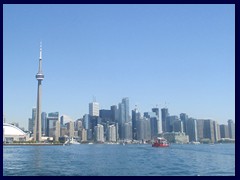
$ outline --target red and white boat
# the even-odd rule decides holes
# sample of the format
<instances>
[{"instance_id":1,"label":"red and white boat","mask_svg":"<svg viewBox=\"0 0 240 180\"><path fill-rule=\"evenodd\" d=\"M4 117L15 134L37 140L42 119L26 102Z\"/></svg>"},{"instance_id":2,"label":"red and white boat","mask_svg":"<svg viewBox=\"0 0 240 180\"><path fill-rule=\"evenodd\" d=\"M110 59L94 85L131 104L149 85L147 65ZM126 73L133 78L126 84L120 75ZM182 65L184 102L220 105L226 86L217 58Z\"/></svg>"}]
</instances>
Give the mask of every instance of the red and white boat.
<instances>
[{"instance_id":1,"label":"red and white boat","mask_svg":"<svg viewBox=\"0 0 240 180\"><path fill-rule=\"evenodd\" d=\"M155 140L155 141L152 145L152 147L169 147L169 144L166 139L161 137L157 137Z\"/></svg>"}]
</instances>

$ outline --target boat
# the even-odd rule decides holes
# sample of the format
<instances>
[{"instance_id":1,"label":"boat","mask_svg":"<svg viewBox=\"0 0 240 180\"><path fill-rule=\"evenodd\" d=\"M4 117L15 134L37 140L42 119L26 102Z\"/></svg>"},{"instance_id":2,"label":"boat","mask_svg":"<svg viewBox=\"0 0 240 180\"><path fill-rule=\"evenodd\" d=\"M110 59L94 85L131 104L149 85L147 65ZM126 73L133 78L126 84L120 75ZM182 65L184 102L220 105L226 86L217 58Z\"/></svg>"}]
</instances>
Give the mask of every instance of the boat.
<instances>
[{"instance_id":1,"label":"boat","mask_svg":"<svg viewBox=\"0 0 240 180\"><path fill-rule=\"evenodd\" d=\"M80 144L76 139L72 138L70 139L68 139L63 145L63 146L67 145L71 145L74 144L72 145L79 144Z\"/></svg>"},{"instance_id":2,"label":"boat","mask_svg":"<svg viewBox=\"0 0 240 180\"><path fill-rule=\"evenodd\" d=\"M161 137L157 137L155 140L155 141L152 145L152 147L169 147L169 144L166 139Z\"/></svg>"}]
</instances>

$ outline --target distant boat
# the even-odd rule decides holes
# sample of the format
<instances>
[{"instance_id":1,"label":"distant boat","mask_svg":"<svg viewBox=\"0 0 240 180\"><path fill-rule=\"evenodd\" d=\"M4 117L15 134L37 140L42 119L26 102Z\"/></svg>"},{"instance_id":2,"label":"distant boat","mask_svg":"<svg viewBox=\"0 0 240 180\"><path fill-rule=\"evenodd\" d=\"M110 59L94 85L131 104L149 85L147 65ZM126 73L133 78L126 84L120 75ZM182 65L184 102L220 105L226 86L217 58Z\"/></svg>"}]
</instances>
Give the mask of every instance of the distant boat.
<instances>
[{"instance_id":1,"label":"distant boat","mask_svg":"<svg viewBox=\"0 0 240 180\"><path fill-rule=\"evenodd\" d=\"M157 139L156 137L154 144L153 142L152 147L169 147L169 144L165 138L159 137Z\"/></svg>"}]
</instances>

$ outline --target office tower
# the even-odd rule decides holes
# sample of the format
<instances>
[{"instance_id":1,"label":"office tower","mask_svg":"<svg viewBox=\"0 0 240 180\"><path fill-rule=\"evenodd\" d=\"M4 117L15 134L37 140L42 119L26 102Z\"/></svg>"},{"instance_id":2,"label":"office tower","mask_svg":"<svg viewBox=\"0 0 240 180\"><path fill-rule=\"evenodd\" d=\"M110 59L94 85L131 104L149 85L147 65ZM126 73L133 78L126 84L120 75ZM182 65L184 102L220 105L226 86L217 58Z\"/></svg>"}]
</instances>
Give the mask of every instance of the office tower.
<instances>
[{"instance_id":1,"label":"office tower","mask_svg":"<svg viewBox=\"0 0 240 180\"><path fill-rule=\"evenodd\" d=\"M158 137L158 118L155 112L145 112L144 115L144 117L148 118L150 121L150 127L151 139L156 139L154 138Z\"/></svg>"},{"instance_id":2,"label":"office tower","mask_svg":"<svg viewBox=\"0 0 240 180\"><path fill-rule=\"evenodd\" d=\"M60 133L60 121L58 120L59 121L55 121L54 124L55 130L54 128L55 133L53 137L54 141L59 141Z\"/></svg>"},{"instance_id":3,"label":"office tower","mask_svg":"<svg viewBox=\"0 0 240 180\"><path fill-rule=\"evenodd\" d=\"M41 140L41 134L42 136L41 129L42 131L41 126L41 109L42 93L42 83L41 85L43 78L44 80L44 76L42 72L42 47L40 44L40 51L39 64L39 68L38 72L36 76L36 78L38 82L37 99L37 106L36 121L34 127L34 140L38 142L42 141Z\"/></svg>"},{"instance_id":4,"label":"office tower","mask_svg":"<svg viewBox=\"0 0 240 180\"><path fill-rule=\"evenodd\" d=\"M232 123L234 122L230 119L229 118L228 123L229 136L231 139L235 139L235 123Z\"/></svg>"},{"instance_id":5,"label":"office tower","mask_svg":"<svg viewBox=\"0 0 240 180\"><path fill-rule=\"evenodd\" d=\"M207 119L201 119L197 120L197 125L198 137L198 141L205 141L213 143L215 142L214 131L214 125L213 120Z\"/></svg>"},{"instance_id":6,"label":"office tower","mask_svg":"<svg viewBox=\"0 0 240 180\"><path fill-rule=\"evenodd\" d=\"M178 132L183 133L183 122L180 120L175 120L173 123L173 130L174 132Z\"/></svg>"},{"instance_id":7,"label":"office tower","mask_svg":"<svg viewBox=\"0 0 240 180\"><path fill-rule=\"evenodd\" d=\"M89 103L89 115L92 116L99 116L99 103L97 102L91 102L93 103Z\"/></svg>"},{"instance_id":8,"label":"office tower","mask_svg":"<svg viewBox=\"0 0 240 180\"><path fill-rule=\"evenodd\" d=\"M186 113L181 113L180 116L180 120L182 121L183 125L183 130L186 134L186 126L188 118L188 117Z\"/></svg>"},{"instance_id":9,"label":"office tower","mask_svg":"<svg viewBox=\"0 0 240 180\"><path fill-rule=\"evenodd\" d=\"M193 118L188 118L186 122L186 135L190 136L189 137L189 141L192 142L197 142L198 140L198 138L197 134L198 136L197 129L197 120Z\"/></svg>"},{"instance_id":10,"label":"office tower","mask_svg":"<svg viewBox=\"0 0 240 180\"><path fill-rule=\"evenodd\" d=\"M214 129L214 134L215 142L218 142L219 141L221 137L220 136L220 127L218 123L216 122L218 121L214 121L213 123Z\"/></svg>"},{"instance_id":11,"label":"office tower","mask_svg":"<svg viewBox=\"0 0 240 180\"><path fill-rule=\"evenodd\" d=\"M132 123L130 122L126 122L125 124L124 122L123 129L123 139L126 140L132 140Z\"/></svg>"},{"instance_id":12,"label":"office tower","mask_svg":"<svg viewBox=\"0 0 240 180\"><path fill-rule=\"evenodd\" d=\"M34 124L36 116L36 108L32 108L32 118L29 118L28 129L32 134L34 130Z\"/></svg>"},{"instance_id":13,"label":"office tower","mask_svg":"<svg viewBox=\"0 0 240 180\"><path fill-rule=\"evenodd\" d=\"M129 98L125 97L127 98L123 98L122 100L122 104L124 105L124 118L125 122L129 122Z\"/></svg>"},{"instance_id":14,"label":"office tower","mask_svg":"<svg viewBox=\"0 0 240 180\"><path fill-rule=\"evenodd\" d=\"M137 121L140 120L140 115L141 117L140 112L139 113L136 107L133 111L132 109L132 138L135 140L137 140Z\"/></svg>"},{"instance_id":15,"label":"office tower","mask_svg":"<svg viewBox=\"0 0 240 180\"><path fill-rule=\"evenodd\" d=\"M107 138L109 142L116 142L117 140L116 130L116 126L114 125L109 125L108 128L107 134Z\"/></svg>"},{"instance_id":16,"label":"office tower","mask_svg":"<svg viewBox=\"0 0 240 180\"><path fill-rule=\"evenodd\" d=\"M229 132L228 125L221 124L220 127L220 134L221 138L229 138Z\"/></svg>"},{"instance_id":17,"label":"office tower","mask_svg":"<svg viewBox=\"0 0 240 180\"><path fill-rule=\"evenodd\" d=\"M112 118L111 116L112 121L116 123L118 118L117 116L119 115L117 114L118 112L117 106L116 105L112 105L114 106L111 106L111 112Z\"/></svg>"},{"instance_id":18,"label":"office tower","mask_svg":"<svg viewBox=\"0 0 240 180\"><path fill-rule=\"evenodd\" d=\"M83 117L83 126L86 130L89 129L90 129L90 118L89 114L85 114Z\"/></svg>"},{"instance_id":19,"label":"office tower","mask_svg":"<svg viewBox=\"0 0 240 180\"><path fill-rule=\"evenodd\" d=\"M158 134L161 134L162 132L162 121L159 116L159 108L152 108L152 112L155 112L158 120L157 121L157 128Z\"/></svg>"},{"instance_id":20,"label":"office tower","mask_svg":"<svg viewBox=\"0 0 240 180\"><path fill-rule=\"evenodd\" d=\"M167 132L166 125L167 117L169 116L168 109L166 108L162 108L161 111L162 126L162 130L163 132Z\"/></svg>"},{"instance_id":21,"label":"office tower","mask_svg":"<svg viewBox=\"0 0 240 180\"><path fill-rule=\"evenodd\" d=\"M137 140L144 140L144 141L152 139L151 138L150 120L148 118L144 117L142 119L141 117L138 121L137 119Z\"/></svg>"},{"instance_id":22,"label":"office tower","mask_svg":"<svg viewBox=\"0 0 240 180\"><path fill-rule=\"evenodd\" d=\"M112 118L112 111L110 110L101 109L99 112L99 115L103 122L108 122L106 121L111 122L113 121Z\"/></svg>"},{"instance_id":23,"label":"office tower","mask_svg":"<svg viewBox=\"0 0 240 180\"><path fill-rule=\"evenodd\" d=\"M98 142L104 142L104 130L103 125L99 124L96 124L98 125L94 127L95 141Z\"/></svg>"},{"instance_id":24,"label":"office tower","mask_svg":"<svg viewBox=\"0 0 240 180\"><path fill-rule=\"evenodd\" d=\"M166 121L166 127L165 125L166 129L165 128L166 132L172 132L173 130L173 125L175 121L179 120L178 116L167 116Z\"/></svg>"},{"instance_id":25,"label":"office tower","mask_svg":"<svg viewBox=\"0 0 240 180\"><path fill-rule=\"evenodd\" d=\"M210 142L213 143L215 142L214 133L214 129L213 120L207 119L208 120L204 120L204 138L206 138L210 139Z\"/></svg>"},{"instance_id":26,"label":"office tower","mask_svg":"<svg viewBox=\"0 0 240 180\"><path fill-rule=\"evenodd\" d=\"M83 120L81 119L79 119L75 121L74 126L74 130L76 131L84 129L83 128Z\"/></svg>"},{"instance_id":27,"label":"office tower","mask_svg":"<svg viewBox=\"0 0 240 180\"><path fill-rule=\"evenodd\" d=\"M66 123L68 134L69 137L74 137L74 122L70 121L71 122Z\"/></svg>"},{"instance_id":28,"label":"office tower","mask_svg":"<svg viewBox=\"0 0 240 180\"><path fill-rule=\"evenodd\" d=\"M54 137L53 138L55 137L57 132L56 133L56 129L58 132L58 130L56 126L57 125L59 125L55 122L59 121L59 113L57 112L50 112L52 113L48 113L47 122L46 135L50 137ZM59 130L60 132L60 127ZM59 123L60 125L60 122Z\"/></svg>"},{"instance_id":29,"label":"office tower","mask_svg":"<svg viewBox=\"0 0 240 180\"><path fill-rule=\"evenodd\" d=\"M41 123L42 131L42 135L45 135L46 133L46 129L47 117L47 113L46 112L42 112L41 117Z\"/></svg>"},{"instance_id":30,"label":"office tower","mask_svg":"<svg viewBox=\"0 0 240 180\"><path fill-rule=\"evenodd\" d=\"M86 129L82 129L82 140L80 141L85 142L87 141L87 130Z\"/></svg>"}]
</instances>

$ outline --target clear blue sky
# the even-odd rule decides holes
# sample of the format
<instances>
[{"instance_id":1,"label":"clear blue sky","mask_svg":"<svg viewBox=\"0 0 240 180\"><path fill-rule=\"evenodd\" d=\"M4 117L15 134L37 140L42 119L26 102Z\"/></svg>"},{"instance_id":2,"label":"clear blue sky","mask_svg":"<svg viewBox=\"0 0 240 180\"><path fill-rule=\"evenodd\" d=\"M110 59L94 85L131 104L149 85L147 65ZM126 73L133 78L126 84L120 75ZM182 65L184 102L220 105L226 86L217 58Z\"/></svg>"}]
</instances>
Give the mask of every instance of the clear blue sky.
<instances>
[{"instance_id":1,"label":"clear blue sky","mask_svg":"<svg viewBox=\"0 0 240 180\"><path fill-rule=\"evenodd\" d=\"M43 42L43 72L45 76L42 89L42 110L48 113L58 111L71 117L75 120L88 112L88 103L92 101L94 95L101 109L109 109L111 105L117 105L123 97L129 97L131 111L136 103L141 113L149 111L158 104L159 109L167 105L170 115L178 115L183 112L194 118L210 118L226 125L228 119L235 121L235 5L3 5L3 112L8 122L18 122L27 129L28 119L31 115L32 107L36 107L37 93L37 81L35 77L38 70L39 52L39 42Z\"/></svg>"}]
</instances>

